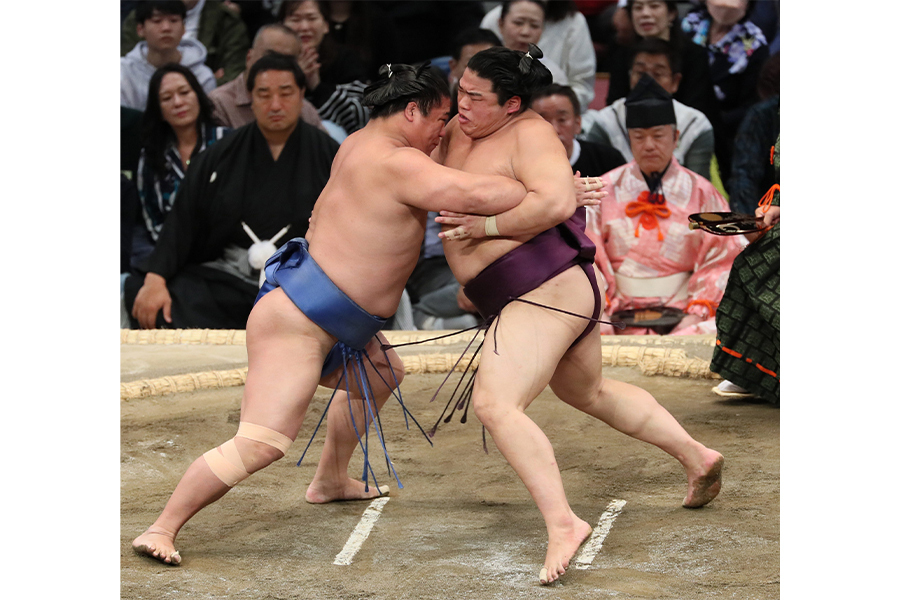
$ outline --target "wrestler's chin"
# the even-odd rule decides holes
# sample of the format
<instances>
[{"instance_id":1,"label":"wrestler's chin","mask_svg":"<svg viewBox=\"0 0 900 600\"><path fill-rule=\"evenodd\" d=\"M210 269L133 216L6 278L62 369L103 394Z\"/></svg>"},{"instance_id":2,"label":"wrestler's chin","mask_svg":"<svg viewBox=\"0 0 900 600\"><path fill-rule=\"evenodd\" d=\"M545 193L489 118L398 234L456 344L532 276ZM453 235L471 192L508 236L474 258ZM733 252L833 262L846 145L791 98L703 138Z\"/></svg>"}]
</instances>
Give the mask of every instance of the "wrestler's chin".
<instances>
[{"instance_id":1,"label":"wrestler's chin","mask_svg":"<svg viewBox=\"0 0 900 600\"><path fill-rule=\"evenodd\" d=\"M459 128L464 134L470 135L475 129L470 120L461 117L459 120Z\"/></svg>"}]
</instances>

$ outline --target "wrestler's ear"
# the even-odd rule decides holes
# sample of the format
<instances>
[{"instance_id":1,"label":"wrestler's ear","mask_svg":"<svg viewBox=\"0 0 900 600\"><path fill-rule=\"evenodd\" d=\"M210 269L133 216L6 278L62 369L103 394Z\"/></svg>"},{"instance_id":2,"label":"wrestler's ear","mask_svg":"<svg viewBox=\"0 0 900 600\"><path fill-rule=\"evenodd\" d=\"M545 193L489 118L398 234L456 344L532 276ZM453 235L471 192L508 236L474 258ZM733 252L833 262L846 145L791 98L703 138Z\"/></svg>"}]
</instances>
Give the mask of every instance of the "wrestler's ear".
<instances>
[{"instance_id":1,"label":"wrestler's ear","mask_svg":"<svg viewBox=\"0 0 900 600\"><path fill-rule=\"evenodd\" d=\"M414 101L409 101L404 111L404 115L407 120L412 123L415 119L415 116L419 109L417 105Z\"/></svg>"},{"instance_id":2,"label":"wrestler's ear","mask_svg":"<svg viewBox=\"0 0 900 600\"><path fill-rule=\"evenodd\" d=\"M516 114L520 109L522 101L520 96L514 96L507 100L505 107L506 107L507 114Z\"/></svg>"}]
</instances>

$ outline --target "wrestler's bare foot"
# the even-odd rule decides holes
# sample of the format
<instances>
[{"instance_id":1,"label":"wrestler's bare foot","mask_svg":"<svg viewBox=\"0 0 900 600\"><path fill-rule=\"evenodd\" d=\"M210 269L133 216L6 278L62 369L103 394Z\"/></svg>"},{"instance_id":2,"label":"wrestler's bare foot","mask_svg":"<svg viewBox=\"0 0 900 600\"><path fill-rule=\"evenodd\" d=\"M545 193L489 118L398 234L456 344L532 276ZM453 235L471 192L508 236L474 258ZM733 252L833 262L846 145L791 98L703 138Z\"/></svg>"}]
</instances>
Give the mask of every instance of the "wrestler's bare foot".
<instances>
[{"instance_id":1,"label":"wrestler's bare foot","mask_svg":"<svg viewBox=\"0 0 900 600\"><path fill-rule=\"evenodd\" d=\"M176 566L181 563L181 559L180 555L174 546L174 535L162 529L151 527L138 537L132 542L133 548L137 553L153 558L169 565Z\"/></svg>"},{"instance_id":2,"label":"wrestler's bare foot","mask_svg":"<svg viewBox=\"0 0 900 600\"><path fill-rule=\"evenodd\" d=\"M718 452L707 449L703 462L695 472L688 472L688 492L683 501L683 506L687 508L697 508L705 505L717 496L721 488L721 474L724 463L724 457Z\"/></svg>"},{"instance_id":3,"label":"wrestler's bare foot","mask_svg":"<svg viewBox=\"0 0 900 600\"><path fill-rule=\"evenodd\" d=\"M547 552L544 565L540 572L539 578L541 585L548 585L565 573L570 561L578 551L581 545L588 539L592 532L592 528L588 523L573 515L572 527L549 532L549 539Z\"/></svg>"},{"instance_id":4,"label":"wrestler's bare foot","mask_svg":"<svg viewBox=\"0 0 900 600\"><path fill-rule=\"evenodd\" d=\"M382 496L389 495L390 490L388 486L384 485L377 487L373 484L369 484L369 490L365 491L365 484L361 481L347 478L341 485L332 485L321 482L313 481L308 488L305 496L308 503L318 504L339 501L366 500Z\"/></svg>"}]
</instances>

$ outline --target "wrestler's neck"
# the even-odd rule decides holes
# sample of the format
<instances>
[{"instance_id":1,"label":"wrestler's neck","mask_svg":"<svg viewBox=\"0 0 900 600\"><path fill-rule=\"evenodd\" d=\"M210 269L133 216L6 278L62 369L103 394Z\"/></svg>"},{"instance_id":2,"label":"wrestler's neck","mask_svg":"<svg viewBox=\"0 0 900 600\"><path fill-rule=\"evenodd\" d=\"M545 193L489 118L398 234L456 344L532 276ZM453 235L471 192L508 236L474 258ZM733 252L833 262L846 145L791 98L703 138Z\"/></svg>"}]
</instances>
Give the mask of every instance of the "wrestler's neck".
<instances>
[{"instance_id":1,"label":"wrestler's neck","mask_svg":"<svg viewBox=\"0 0 900 600\"><path fill-rule=\"evenodd\" d=\"M399 148L409 147L424 150L416 145L415 135L416 131L414 126L405 122L401 119L402 115L396 114L389 117L382 117L371 119L364 129L367 135L380 140L387 140L393 145Z\"/></svg>"}]
</instances>

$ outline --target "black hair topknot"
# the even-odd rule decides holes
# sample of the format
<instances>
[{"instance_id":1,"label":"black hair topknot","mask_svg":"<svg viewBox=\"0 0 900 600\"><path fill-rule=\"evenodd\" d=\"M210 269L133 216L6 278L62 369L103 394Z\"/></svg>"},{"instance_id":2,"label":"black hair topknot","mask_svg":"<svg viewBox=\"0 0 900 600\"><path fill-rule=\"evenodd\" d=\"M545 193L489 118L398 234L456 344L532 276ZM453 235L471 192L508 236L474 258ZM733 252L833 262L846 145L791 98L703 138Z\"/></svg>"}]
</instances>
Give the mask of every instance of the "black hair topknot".
<instances>
[{"instance_id":1,"label":"black hair topknot","mask_svg":"<svg viewBox=\"0 0 900 600\"><path fill-rule=\"evenodd\" d=\"M363 103L370 108L372 118L389 116L404 109L409 102L416 102L425 115L445 98L450 98L449 84L439 71L427 61L417 66L397 63L382 65L379 69L379 78L365 89Z\"/></svg>"}]
</instances>

